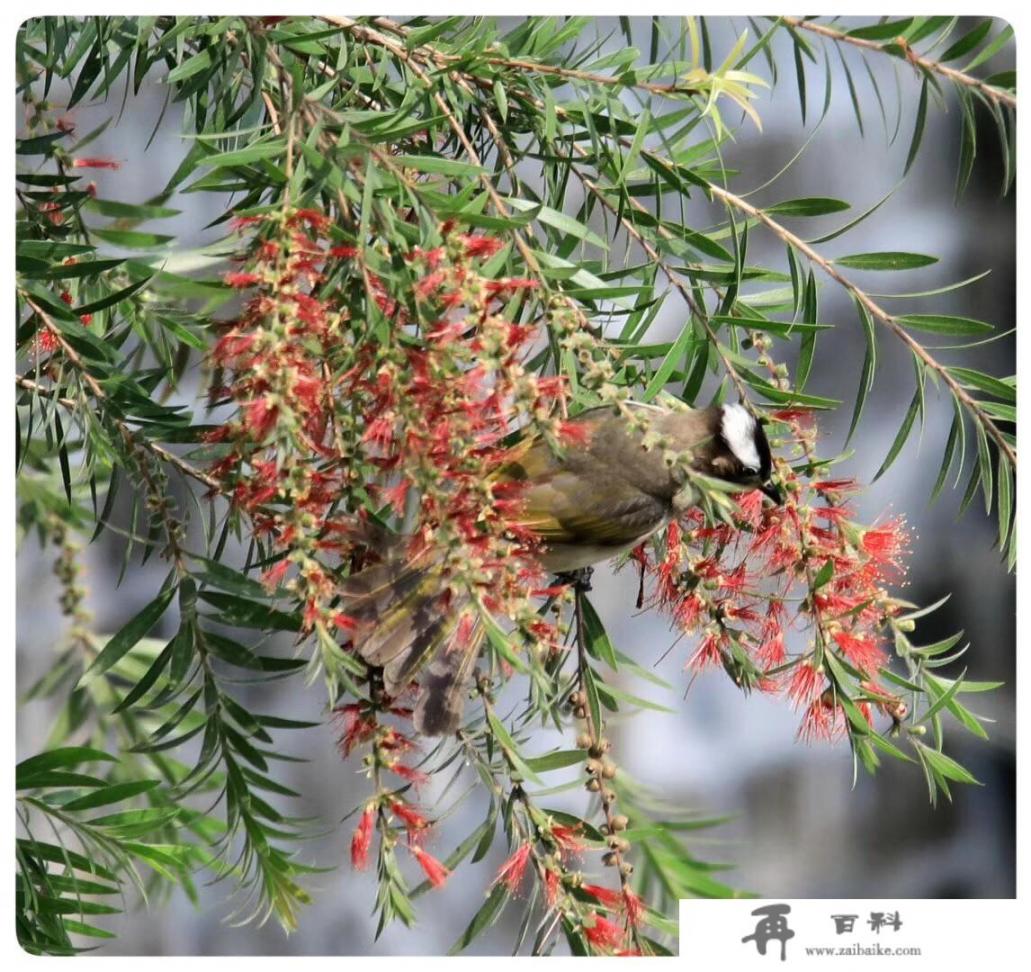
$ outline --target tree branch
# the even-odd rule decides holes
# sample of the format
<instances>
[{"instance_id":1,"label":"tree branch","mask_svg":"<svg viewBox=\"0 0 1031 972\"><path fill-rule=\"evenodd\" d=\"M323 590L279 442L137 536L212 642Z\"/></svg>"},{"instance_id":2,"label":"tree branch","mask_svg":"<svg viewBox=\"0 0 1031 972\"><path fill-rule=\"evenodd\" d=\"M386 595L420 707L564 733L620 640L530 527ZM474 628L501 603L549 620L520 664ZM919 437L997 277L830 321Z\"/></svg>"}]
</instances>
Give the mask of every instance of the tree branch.
<instances>
[{"instance_id":1,"label":"tree branch","mask_svg":"<svg viewBox=\"0 0 1031 972\"><path fill-rule=\"evenodd\" d=\"M925 72L939 75L957 84L974 89L993 102L1016 110L1017 100L1015 95L975 77L918 54L911 48L904 38L900 37L888 43L902 47L909 63ZM837 43L846 43L862 49L886 53L887 44L847 34L834 28L805 19L785 16L779 19L784 24L794 29L803 29L830 39Z\"/></svg>"},{"instance_id":2,"label":"tree branch","mask_svg":"<svg viewBox=\"0 0 1031 972\"><path fill-rule=\"evenodd\" d=\"M715 184L709 183L709 191L726 205L745 213L761 222L784 242L801 253L853 296L869 313L872 317L886 327L928 367L940 376L953 395L995 441L998 448L1013 468L1017 465L1016 452L992 419L987 415L980 405L952 375L946 367L935 359L896 319L835 267L831 261L821 255L806 242L771 217L763 210Z\"/></svg>"}]
</instances>

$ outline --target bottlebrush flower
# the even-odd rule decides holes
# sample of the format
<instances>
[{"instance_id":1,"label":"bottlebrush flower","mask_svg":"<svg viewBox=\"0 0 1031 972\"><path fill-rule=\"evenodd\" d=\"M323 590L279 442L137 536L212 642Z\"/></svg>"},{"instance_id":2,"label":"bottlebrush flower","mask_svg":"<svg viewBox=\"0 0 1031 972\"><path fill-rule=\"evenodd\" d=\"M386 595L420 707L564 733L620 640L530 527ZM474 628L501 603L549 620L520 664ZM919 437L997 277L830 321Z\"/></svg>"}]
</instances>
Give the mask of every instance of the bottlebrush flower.
<instances>
[{"instance_id":1,"label":"bottlebrush flower","mask_svg":"<svg viewBox=\"0 0 1031 972\"><path fill-rule=\"evenodd\" d=\"M579 835L581 829L579 825L572 827L560 824L554 824L551 829L550 835L558 845L562 851L578 853L586 849Z\"/></svg>"},{"instance_id":2,"label":"bottlebrush flower","mask_svg":"<svg viewBox=\"0 0 1031 972\"><path fill-rule=\"evenodd\" d=\"M94 168L116 170L121 167L121 162L114 160L105 158L91 157L73 158L71 165L74 168Z\"/></svg>"},{"instance_id":3,"label":"bottlebrush flower","mask_svg":"<svg viewBox=\"0 0 1031 972\"><path fill-rule=\"evenodd\" d=\"M581 890L592 897L605 907L615 910L621 907L623 899L620 891L602 886L590 884L586 884L582 886Z\"/></svg>"},{"instance_id":4,"label":"bottlebrush flower","mask_svg":"<svg viewBox=\"0 0 1031 972\"><path fill-rule=\"evenodd\" d=\"M874 674L886 661L886 655L871 636L857 637L848 632L842 631L834 634L834 639L850 662L867 674Z\"/></svg>"},{"instance_id":5,"label":"bottlebrush flower","mask_svg":"<svg viewBox=\"0 0 1031 972\"><path fill-rule=\"evenodd\" d=\"M494 884L501 882L505 884L511 893L515 893L518 889L525 873L531 850L531 844L528 842L521 845L506 861L499 870L494 880Z\"/></svg>"},{"instance_id":6,"label":"bottlebrush flower","mask_svg":"<svg viewBox=\"0 0 1031 972\"><path fill-rule=\"evenodd\" d=\"M341 728L341 733L338 739L338 749L343 757L347 758L356 746L372 738L378 727L374 714L363 711L362 705L358 703L349 703L334 709L333 714L334 720L338 722Z\"/></svg>"},{"instance_id":7,"label":"bottlebrush flower","mask_svg":"<svg viewBox=\"0 0 1031 972\"><path fill-rule=\"evenodd\" d=\"M351 866L359 871L368 866L368 859L374 825L375 809L370 803L365 809L357 827L352 837L351 846Z\"/></svg>"},{"instance_id":8,"label":"bottlebrush flower","mask_svg":"<svg viewBox=\"0 0 1031 972\"><path fill-rule=\"evenodd\" d=\"M584 927L584 934L591 945L600 950L613 951L622 947L626 937L623 929L618 925L610 921L598 912L593 912L593 924Z\"/></svg>"},{"instance_id":9,"label":"bottlebrush flower","mask_svg":"<svg viewBox=\"0 0 1031 972\"><path fill-rule=\"evenodd\" d=\"M408 833L409 840L413 840L430 827L429 823L423 815L413 806L400 800L396 800L391 803L391 810L403 823Z\"/></svg>"},{"instance_id":10,"label":"bottlebrush flower","mask_svg":"<svg viewBox=\"0 0 1031 972\"><path fill-rule=\"evenodd\" d=\"M634 892L628 887L623 888L623 899L624 907L627 919L632 926L638 927L643 919L645 908L643 900Z\"/></svg>"},{"instance_id":11,"label":"bottlebrush flower","mask_svg":"<svg viewBox=\"0 0 1031 972\"><path fill-rule=\"evenodd\" d=\"M561 877L558 871L549 868L545 873L545 899L549 907L553 907L557 903L559 892L561 885Z\"/></svg>"},{"instance_id":12,"label":"bottlebrush flower","mask_svg":"<svg viewBox=\"0 0 1031 972\"><path fill-rule=\"evenodd\" d=\"M789 697L796 707L806 704L815 696L821 692L824 684L824 675L815 668L808 662L800 662L793 669L787 691Z\"/></svg>"},{"instance_id":13,"label":"bottlebrush flower","mask_svg":"<svg viewBox=\"0 0 1031 972\"><path fill-rule=\"evenodd\" d=\"M290 562L284 558L265 571L261 576L261 581L268 591L274 591L282 582L290 566Z\"/></svg>"},{"instance_id":14,"label":"bottlebrush flower","mask_svg":"<svg viewBox=\"0 0 1031 972\"><path fill-rule=\"evenodd\" d=\"M404 779L414 784L417 788L429 781L429 776L425 773L414 768L400 763L393 763L387 767L392 772Z\"/></svg>"},{"instance_id":15,"label":"bottlebrush flower","mask_svg":"<svg viewBox=\"0 0 1031 972\"><path fill-rule=\"evenodd\" d=\"M258 274L246 272L227 272L223 278L224 283L228 286L239 289L249 288L261 283L262 277Z\"/></svg>"},{"instance_id":16,"label":"bottlebrush flower","mask_svg":"<svg viewBox=\"0 0 1031 972\"><path fill-rule=\"evenodd\" d=\"M444 886L451 872L438 860L417 845L410 845L409 849L419 864L432 886L439 887Z\"/></svg>"},{"instance_id":17,"label":"bottlebrush flower","mask_svg":"<svg viewBox=\"0 0 1031 972\"><path fill-rule=\"evenodd\" d=\"M909 535L905 528L905 521L901 518L896 518L879 527L866 529L861 540L862 549L878 564L896 571L902 570L902 557L908 553Z\"/></svg>"},{"instance_id":18,"label":"bottlebrush flower","mask_svg":"<svg viewBox=\"0 0 1031 972\"><path fill-rule=\"evenodd\" d=\"M796 737L808 743L818 740L830 741L845 731L845 717L840 705L836 704L827 692L809 704L806 709Z\"/></svg>"}]
</instances>

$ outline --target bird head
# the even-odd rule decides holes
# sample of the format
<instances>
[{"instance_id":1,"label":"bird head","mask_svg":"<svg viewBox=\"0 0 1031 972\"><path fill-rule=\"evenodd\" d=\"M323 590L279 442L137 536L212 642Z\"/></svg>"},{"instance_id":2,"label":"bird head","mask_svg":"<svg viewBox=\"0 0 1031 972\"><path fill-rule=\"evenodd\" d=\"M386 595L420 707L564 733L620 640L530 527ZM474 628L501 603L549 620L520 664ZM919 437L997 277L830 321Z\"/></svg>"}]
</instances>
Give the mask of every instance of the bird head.
<instances>
[{"instance_id":1,"label":"bird head","mask_svg":"<svg viewBox=\"0 0 1031 972\"><path fill-rule=\"evenodd\" d=\"M772 456L770 446L762 425L748 409L737 403L727 403L718 407L715 441L716 447L711 461L714 470L721 478L744 485L751 485L762 490L774 503L780 504L783 498L780 489L772 480Z\"/></svg>"}]
</instances>

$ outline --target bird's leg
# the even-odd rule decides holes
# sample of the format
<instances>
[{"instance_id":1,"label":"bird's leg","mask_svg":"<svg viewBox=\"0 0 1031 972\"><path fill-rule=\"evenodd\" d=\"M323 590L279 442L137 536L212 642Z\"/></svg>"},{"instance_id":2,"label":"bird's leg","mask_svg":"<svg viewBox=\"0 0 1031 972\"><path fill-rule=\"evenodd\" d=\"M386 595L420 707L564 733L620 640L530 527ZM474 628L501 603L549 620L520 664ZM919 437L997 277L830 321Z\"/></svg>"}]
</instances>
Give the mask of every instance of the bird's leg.
<instances>
[{"instance_id":1,"label":"bird's leg","mask_svg":"<svg viewBox=\"0 0 1031 972\"><path fill-rule=\"evenodd\" d=\"M592 588L591 580L594 570L593 566L587 566L575 570L562 572L556 574L556 581L562 585L571 585L577 593L582 593L591 592Z\"/></svg>"}]
</instances>

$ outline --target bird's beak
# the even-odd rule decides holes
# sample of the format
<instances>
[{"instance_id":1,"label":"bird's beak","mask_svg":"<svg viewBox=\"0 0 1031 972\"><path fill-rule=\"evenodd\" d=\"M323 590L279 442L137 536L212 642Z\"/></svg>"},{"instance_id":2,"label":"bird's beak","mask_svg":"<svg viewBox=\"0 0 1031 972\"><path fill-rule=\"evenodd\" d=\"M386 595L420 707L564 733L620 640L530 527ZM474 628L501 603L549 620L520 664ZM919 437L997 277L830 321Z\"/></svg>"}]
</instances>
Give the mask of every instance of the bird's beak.
<instances>
[{"instance_id":1,"label":"bird's beak","mask_svg":"<svg viewBox=\"0 0 1031 972\"><path fill-rule=\"evenodd\" d=\"M772 480L760 484L761 491L777 505L781 505L783 501L783 495L779 487L774 484Z\"/></svg>"}]
</instances>

